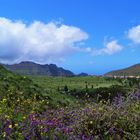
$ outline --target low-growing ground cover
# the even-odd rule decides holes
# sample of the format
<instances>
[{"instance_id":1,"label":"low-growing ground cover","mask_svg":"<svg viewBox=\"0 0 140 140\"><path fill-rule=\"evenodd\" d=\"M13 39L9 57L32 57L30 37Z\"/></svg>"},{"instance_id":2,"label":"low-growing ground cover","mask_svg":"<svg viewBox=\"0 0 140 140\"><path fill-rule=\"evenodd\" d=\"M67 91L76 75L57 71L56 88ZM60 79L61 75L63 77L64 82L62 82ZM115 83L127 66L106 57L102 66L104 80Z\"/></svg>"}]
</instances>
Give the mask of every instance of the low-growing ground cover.
<instances>
[{"instance_id":1,"label":"low-growing ground cover","mask_svg":"<svg viewBox=\"0 0 140 140\"><path fill-rule=\"evenodd\" d=\"M32 77L32 79L25 76L21 76L8 71L2 67L0 67L0 139L3 140L116 140L114 139L123 140L138 140L140 137L140 95L140 91L137 85L133 82L129 85L130 81L125 79L123 80L124 82L117 80L112 79L108 80L104 78L82 77L76 77L64 78L56 77L58 78L50 77ZM97 95L101 95L95 100ZM99 86L104 84L102 83L107 84L104 86ZM98 87L94 87L97 83ZM63 79L63 82L59 81ZM60 88L58 91L58 85Z\"/></svg>"},{"instance_id":2,"label":"low-growing ground cover","mask_svg":"<svg viewBox=\"0 0 140 140\"><path fill-rule=\"evenodd\" d=\"M101 102L97 104L95 103L88 103L83 107L78 106L72 107L59 107L56 109L50 108L47 99L38 101L36 98L32 99L27 99L23 101L20 100L10 101L11 103L10 108L8 105L10 100L6 99L2 99L0 102L0 139L17 139L21 140L23 139L30 140L34 139L41 140L50 139L54 140L58 139L63 140L67 139L76 140L83 140L118 139L120 140L123 139L129 140L136 139L138 140L140 135L139 129L140 125L140 116L139 118L140 112L140 90L135 93L131 93L126 99L121 96L115 98L112 103L106 102Z\"/></svg>"}]
</instances>

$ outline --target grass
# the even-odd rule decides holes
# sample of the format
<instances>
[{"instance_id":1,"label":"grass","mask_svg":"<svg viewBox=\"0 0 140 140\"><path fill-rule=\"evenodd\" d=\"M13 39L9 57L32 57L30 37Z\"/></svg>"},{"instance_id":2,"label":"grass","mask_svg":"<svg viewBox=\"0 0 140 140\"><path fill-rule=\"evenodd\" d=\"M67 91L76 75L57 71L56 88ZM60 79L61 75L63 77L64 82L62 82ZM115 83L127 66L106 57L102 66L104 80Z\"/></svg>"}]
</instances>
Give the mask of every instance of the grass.
<instances>
[{"instance_id":1,"label":"grass","mask_svg":"<svg viewBox=\"0 0 140 140\"><path fill-rule=\"evenodd\" d=\"M111 89L112 85L118 88L113 89L114 92L119 91L119 86L115 86L121 84L115 80L107 80L106 78L90 77L51 77L33 76L27 77L18 75L8 71L2 67L0 67L0 140L49 140L47 139L55 140L121 140L139 140L140 136L139 127L140 129L140 90L136 89L135 91L126 94L126 96L120 95L115 97L111 103L110 96L106 96L105 90ZM92 96L88 98L87 92L85 88L87 84L90 94L94 89L100 86L101 93L105 95L104 97L108 97L107 100L101 99L100 102L92 102ZM57 90L58 86L63 89L66 84L70 90L77 89L83 89L84 94L86 99L81 99L70 95L65 92L60 92ZM109 87L107 88L101 88L102 87ZM93 84L93 90L91 87ZM83 93L80 95L83 96Z\"/></svg>"},{"instance_id":2,"label":"grass","mask_svg":"<svg viewBox=\"0 0 140 140\"><path fill-rule=\"evenodd\" d=\"M108 87L112 85L120 85L118 84L120 83L115 80L111 80L111 81L104 79L106 78L98 77L89 76L85 77L56 77L40 76L29 76L29 78L30 78L37 84L43 87L44 88L48 89L57 90L59 85L60 88L62 88L66 85L67 85L69 89L83 89L87 86L86 85L90 88L92 87L92 84L94 88L101 87Z\"/></svg>"},{"instance_id":3,"label":"grass","mask_svg":"<svg viewBox=\"0 0 140 140\"><path fill-rule=\"evenodd\" d=\"M76 106L77 102L81 102L81 100L74 97L70 95L63 93L63 94L58 91L58 86L59 88L60 89L64 89L64 86L67 85L69 90L78 89L84 89L86 88L86 84L90 89L93 85L94 88L103 87L109 87L113 85L119 85L120 83L115 80L111 80L111 81L104 79L106 78L98 77L89 76L85 77L59 77L41 76L27 76L33 80L33 82L40 86L47 91L48 91L49 95L53 100L50 102L52 102L52 106L57 106L61 105L66 106ZM83 102L82 103L83 105Z\"/></svg>"}]
</instances>

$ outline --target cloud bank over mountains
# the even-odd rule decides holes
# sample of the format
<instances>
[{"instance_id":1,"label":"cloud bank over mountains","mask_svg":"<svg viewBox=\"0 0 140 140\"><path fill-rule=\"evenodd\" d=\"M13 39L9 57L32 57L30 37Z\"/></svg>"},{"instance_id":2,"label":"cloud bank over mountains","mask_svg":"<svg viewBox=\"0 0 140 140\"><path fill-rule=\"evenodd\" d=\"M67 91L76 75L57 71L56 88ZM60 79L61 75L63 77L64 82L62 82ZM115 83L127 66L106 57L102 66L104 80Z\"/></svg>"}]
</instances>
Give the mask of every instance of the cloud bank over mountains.
<instances>
[{"instance_id":1,"label":"cloud bank over mountains","mask_svg":"<svg viewBox=\"0 0 140 140\"><path fill-rule=\"evenodd\" d=\"M39 21L35 21L29 24L27 24L22 21L18 20L19 21L14 21L6 18L0 17L0 62L3 63L8 63L8 64L21 62L22 61L32 61L44 64L45 63L55 63L64 61L66 57L72 54L73 53L77 53L79 52L84 53L88 53L91 55L112 55L116 53L120 52L123 50L124 46L118 43L118 40L115 39L110 41L107 41L102 48L85 47L81 47L80 43L81 44L89 38L89 34L85 32L79 28L74 26L70 26L63 24L52 22L47 23L47 24ZM140 45L140 25L139 25L130 29L127 34L127 37L135 43Z\"/></svg>"},{"instance_id":2,"label":"cloud bank over mountains","mask_svg":"<svg viewBox=\"0 0 140 140\"><path fill-rule=\"evenodd\" d=\"M0 18L0 62L7 63L12 63L29 60L41 63L63 61L64 57L76 51L80 50L78 47L78 43L79 43L87 39L88 39L88 34L83 31L79 28L73 26L69 26L61 24L62 25L57 25L57 23L51 22L47 24L44 23L39 21L35 21L32 23L28 25L24 23L21 21L13 21L9 19L4 18Z\"/></svg>"}]
</instances>

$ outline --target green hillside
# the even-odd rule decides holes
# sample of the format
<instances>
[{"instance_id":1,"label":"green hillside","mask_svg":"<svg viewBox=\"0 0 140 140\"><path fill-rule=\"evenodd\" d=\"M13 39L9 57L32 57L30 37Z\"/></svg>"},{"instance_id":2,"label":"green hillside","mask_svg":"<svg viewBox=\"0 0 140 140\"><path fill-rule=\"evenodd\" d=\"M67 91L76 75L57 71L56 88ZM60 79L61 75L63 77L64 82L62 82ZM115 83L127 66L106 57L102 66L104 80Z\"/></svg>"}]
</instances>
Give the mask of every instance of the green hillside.
<instances>
[{"instance_id":1,"label":"green hillside","mask_svg":"<svg viewBox=\"0 0 140 140\"><path fill-rule=\"evenodd\" d=\"M35 99L42 101L40 100L45 100L45 103L48 104L48 101L51 107L55 107L58 105L63 105L65 106L70 104L73 105L75 104L76 99L73 99L75 98L68 95L62 94L56 91L55 92L51 92L51 91L47 89L47 84L45 89L43 86L42 88L41 84L39 85L33 81L29 78L28 77L19 75L7 70L2 66L0 64L0 98L4 98L9 99L11 100L11 96L12 98L12 102L16 102L18 100L23 100L37 98Z\"/></svg>"},{"instance_id":2,"label":"green hillside","mask_svg":"<svg viewBox=\"0 0 140 140\"><path fill-rule=\"evenodd\" d=\"M17 74L14 74L14 73L7 70L2 66L0 64L0 96L8 96L6 95L10 92L17 94L15 93L21 93L23 94L25 98L33 96L38 94L39 95L43 95L44 91L36 84L34 84L32 80L24 76L21 76Z\"/></svg>"}]
</instances>

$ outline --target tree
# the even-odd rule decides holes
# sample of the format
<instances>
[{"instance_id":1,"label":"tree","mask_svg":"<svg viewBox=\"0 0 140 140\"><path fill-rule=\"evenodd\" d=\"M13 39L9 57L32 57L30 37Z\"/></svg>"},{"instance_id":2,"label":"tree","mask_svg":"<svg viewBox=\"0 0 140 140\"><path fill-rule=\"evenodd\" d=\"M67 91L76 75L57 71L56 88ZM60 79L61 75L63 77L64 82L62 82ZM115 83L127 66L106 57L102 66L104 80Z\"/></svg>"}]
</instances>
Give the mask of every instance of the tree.
<instances>
[{"instance_id":1,"label":"tree","mask_svg":"<svg viewBox=\"0 0 140 140\"><path fill-rule=\"evenodd\" d=\"M58 91L60 91L60 87L58 85L57 90Z\"/></svg>"},{"instance_id":2,"label":"tree","mask_svg":"<svg viewBox=\"0 0 140 140\"><path fill-rule=\"evenodd\" d=\"M66 84L64 87L64 91L67 92L68 90L68 86Z\"/></svg>"}]
</instances>

